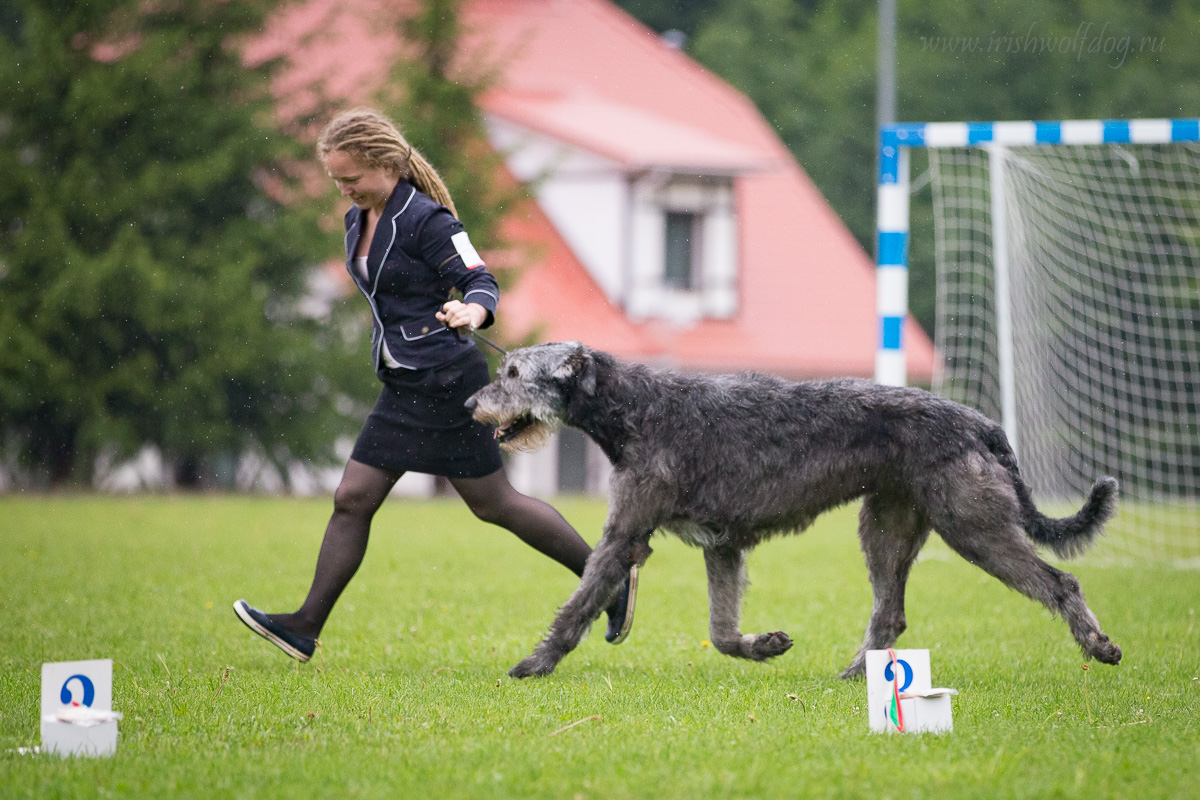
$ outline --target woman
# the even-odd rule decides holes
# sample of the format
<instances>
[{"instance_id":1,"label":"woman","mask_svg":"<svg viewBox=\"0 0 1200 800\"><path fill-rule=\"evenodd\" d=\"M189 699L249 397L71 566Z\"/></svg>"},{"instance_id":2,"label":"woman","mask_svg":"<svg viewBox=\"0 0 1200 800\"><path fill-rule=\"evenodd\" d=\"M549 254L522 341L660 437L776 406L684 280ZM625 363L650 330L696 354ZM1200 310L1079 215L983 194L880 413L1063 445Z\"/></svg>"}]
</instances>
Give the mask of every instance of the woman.
<instances>
[{"instance_id":1,"label":"woman","mask_svg":"<svg viewBox=\"0 0 1200 800\"><path fill-rule=\"evenodd\" d=\"M474 421L463 407L466 399L489 380L486 360L467 337L452 333L491 326L498 301L498 287L459 222L452 199L435 169L405 141L391 120L371 109L358 109L337 115L322 132L316 151L343 195L354 203L345 216L347 269L373 311L372 364L384 387L359 436L334 497L334 509L319 552L315 577L304 604L292 614L266 614L240 600L234 604L236 614L248 627L300 661L308 661L333 606L361 563L367 545L371 520L399 477L409 470L445 476L478 518L507 528L531 546L581 576L591 548L551 506L519 493L509 484L490 428ZM607 641L622 642L631 627L636 589L636 568L608 611ZM446 298L458 290L461 300Z\"/></svg>"}]
</instances>

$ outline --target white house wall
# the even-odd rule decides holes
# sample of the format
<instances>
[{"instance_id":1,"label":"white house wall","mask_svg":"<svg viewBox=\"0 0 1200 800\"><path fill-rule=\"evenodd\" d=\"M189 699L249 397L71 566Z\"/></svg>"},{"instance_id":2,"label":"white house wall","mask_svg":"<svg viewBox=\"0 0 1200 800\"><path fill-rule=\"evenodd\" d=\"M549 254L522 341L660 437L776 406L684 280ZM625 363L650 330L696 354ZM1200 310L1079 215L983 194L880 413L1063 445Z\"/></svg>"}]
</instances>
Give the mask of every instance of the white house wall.
<instances>
[{"instance_id":1,"label":"white house wall","mask_svg":"<svg viewBox=\"0 0 1200 800\"><path fill-rule=\"evenodd\" d=\"M661 316L669 309L676 312L670 316L681 322L696 317L699 306L689 302L679 293L668 303L667 292L662 285L665 259L665 212L655 201L655 197L662 184L662 177L650 175L634 182L632 187L631 236L630 257L631 289L626 306L628 315L635 320Z\"/></svg>"},{"instance_id":2,"label":"white house wall","mask_svg":"<svg viewBox=\"0 0 1200 800\"><path fill-rule=\"evenodd\" d=\"M732 316L737 310L738 245L737 226L733 199L732 186L725 186L717 194L718 202L706 216L702 251L704 255L702 267L702 282L706 316L724 318Z\"/></svg>"},{"instance_id":3,"label":"white house wall","mask_svg":"<svg viewBox=\"0 0 1200 800\"><path fill-rule=\"evenodd\" d=\"M662 170L622 171L621 164L491 115L485 121L490 142L504 157L515 177L530 184L540 207L607 297L635 320L660 317L686 326L704 317L727 318L737 312L737 221L731 177L689 176ZM703 218L699 247L698 285L694 291L681 291L663 285L665 254L665 211L689 211Z\"/></svg>"},{"instance_id":4,"label":"white house wall","mask_svg":"<svg viewBox=\"0 0 1200 800\"><path fill-rule=\"evenodd\" d=\"M642 175L633 184L631 194L634 204L631 216L631 291L626 302L627 312L633 319L664 318L685 325L706 317L727 318L737 311L737 223L731 180L718 178L696 179L665 173L652 172ZM698 287L691 291L684 291L664 285L665 251L665 215L667 211L691 212L701 216L700 258Z\"/></svg>"},{"instance_id":5,"label":"white house wall","mask_svg":"<svg viewBox=\"0 0 1200 800\"><path fill-rule=\"evenodd\" d=\"M518 491L527 495L547 499L559 495L558 472L559 433L555 433L539 451L514 453L507 456L505 469L511 485ZM587 438L586 443L587 482L586 493L593 496L607 496L613 467L599 446Z\"/></svg>"},{"instance_id":6,"label":"white house wall","mask_svg":"<svg viewBox=\"0 0 1200 800\"><path fill-rule=\"evenodd\" d=\"M558 473L557 439L555 438L535 452L518 452L509 456L506 463L506 472L512 486L521 493L535 497L546 498L555 496L558 491L557 477Z\"/></svg>"},{"instance_id":7,"label":"white house wall","mask_svg":"<svg viewBox=\"0 0 1200 800\"><path fill-rule=\"evenodd\" d=\"M485 120L489 141L499 152L504 153L508 167L518 179L529 183L541 208L611 302L619 303L626 290L623 272L627 197L626 182L616 163L498 118L489 117Z\"/></svg>"}]
</instances>

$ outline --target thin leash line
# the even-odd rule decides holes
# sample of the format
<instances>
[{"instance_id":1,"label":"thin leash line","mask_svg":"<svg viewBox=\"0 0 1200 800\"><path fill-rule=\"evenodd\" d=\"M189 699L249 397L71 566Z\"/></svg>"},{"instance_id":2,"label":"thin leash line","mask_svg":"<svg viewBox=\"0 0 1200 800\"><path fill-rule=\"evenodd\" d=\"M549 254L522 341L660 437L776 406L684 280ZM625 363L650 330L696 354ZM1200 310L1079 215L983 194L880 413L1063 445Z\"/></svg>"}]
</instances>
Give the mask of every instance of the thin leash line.
<instances>
[{"instance_id":1,"label":"thin leash line","mask_svg":"<svg viewBox=\"0 0 1200 800\"><path fill-rule=\"evenodd\" d=\"M494 349L502 355L508 356L509 352L475 330L471 330L470 332L473 337Z\"/></svg>"},{"instance_id":2,"label":"thin leash line","mask_svg":"<svg viewBox=\"0 0 1200 800\"><path fill-rule=\"evenodd\" d=\"M509 356L509 352L478 332L472 328L468 328L468 332L478 341L480 341L492 348L502 355ZM463 337L460 329L456 328L451 328L447 325L448 328L461 340Z\"/></svg>"}]
</instances>

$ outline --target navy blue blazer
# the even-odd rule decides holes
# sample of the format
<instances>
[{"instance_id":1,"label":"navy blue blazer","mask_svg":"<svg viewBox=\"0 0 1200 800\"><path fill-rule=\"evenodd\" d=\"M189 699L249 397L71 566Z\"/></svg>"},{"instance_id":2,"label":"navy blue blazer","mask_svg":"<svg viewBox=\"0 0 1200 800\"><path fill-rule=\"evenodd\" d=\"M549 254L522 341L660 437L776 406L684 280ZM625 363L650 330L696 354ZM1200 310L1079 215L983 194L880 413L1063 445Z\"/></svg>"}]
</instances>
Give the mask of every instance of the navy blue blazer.
<instances>
[{"instance_id":1,"label":"navy blue blazer","mask_svg":"<svg viewBox=\"0 0 1200 800\"><path fill-rule=\"evenodd\" d=\"M393 359L405 368L420 369L442 365L475 345L469 337L459 338L434 317L457 288L463 295L463 302L481 304L490 313L481 327L488 327L493 321L499 298L498 284L474 250L461 223L449 210L401 179L388 201L370 243L365 281L353 264L367 212L353 205L345 215L347 269L370 305L373 313L372 364L380 376L386 368L382 354L384 340Z\"/></svg>"}]
</instances>

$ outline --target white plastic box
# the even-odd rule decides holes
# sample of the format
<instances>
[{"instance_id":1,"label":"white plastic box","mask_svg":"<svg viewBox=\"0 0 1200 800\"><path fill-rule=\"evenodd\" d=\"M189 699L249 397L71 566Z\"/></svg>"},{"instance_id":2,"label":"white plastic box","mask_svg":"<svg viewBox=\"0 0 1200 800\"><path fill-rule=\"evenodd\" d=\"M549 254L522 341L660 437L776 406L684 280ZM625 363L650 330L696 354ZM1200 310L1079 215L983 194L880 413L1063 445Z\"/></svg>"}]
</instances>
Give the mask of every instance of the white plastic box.
<instances>
[{"instance_id":1,"label":"white plastic box","mask_svg":"<svg viewBox=\"0 0 1200 800\"><path fill-rule=\"evenodd\" d=\"M117 721L122 715L112 711L112 659L100 659L87 661L44 663L42 670L41 731L41 752L61 755L110 756L115 754L118 734Z\"/></svg>"},{"instance_id":2,"label":"white plastic box","mask_svg":"<svg viewBox=\"0 0 1200 800\"><path fill-rule=\"evenodd\" d=\"M899 705L905 733L931 732L946 733L952 731L952 713L951 696L958 693L953 689L932 687L929 650L895 650L897 668L893 671L891 656L887 650L867 651L865 671L867 679L868 705L868 719L871 732L878 733L901 732L891 719L890 710L895 689L899 688ZM899 679L893 684L893 674Z\"/></svg>"}]
</instances>

